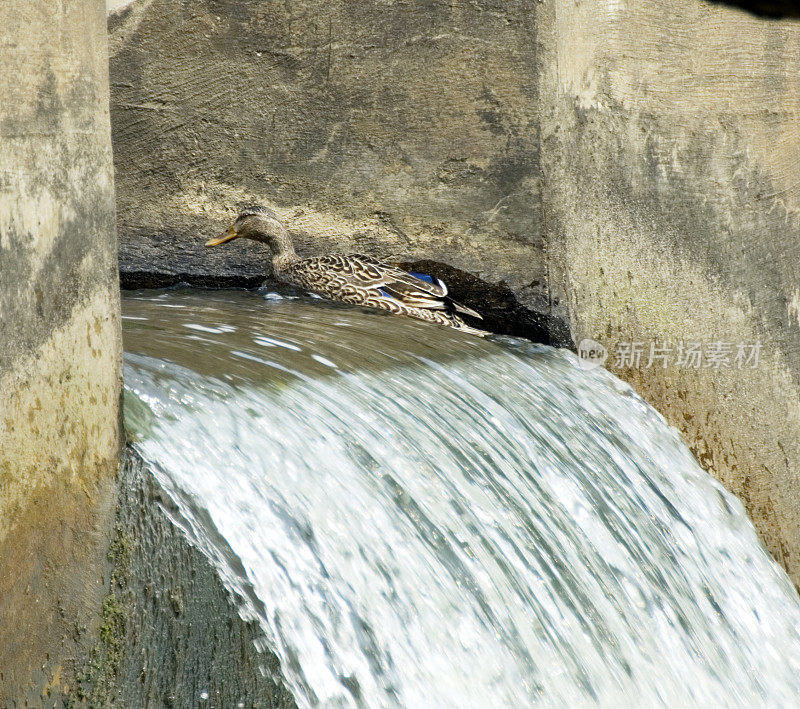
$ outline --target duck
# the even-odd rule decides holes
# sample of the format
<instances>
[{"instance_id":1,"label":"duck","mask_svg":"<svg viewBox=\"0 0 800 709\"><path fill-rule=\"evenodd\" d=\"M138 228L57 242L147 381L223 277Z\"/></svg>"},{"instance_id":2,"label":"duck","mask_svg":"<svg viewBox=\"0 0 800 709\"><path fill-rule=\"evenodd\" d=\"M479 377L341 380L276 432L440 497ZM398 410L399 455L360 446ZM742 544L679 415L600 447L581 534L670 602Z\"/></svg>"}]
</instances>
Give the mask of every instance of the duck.
<instances>
[{"instance_id":1,"label":"duck","mask_svg":"<svg viewBox=\"0 0 800 709\"><path fill-rule=\"evenodd\" d=\"M482 337L490 333L468 325L462 318L462 314L482 321L482 316L474 310L449 298L447 285L439 279L426 274L405 270L368 255L357 253L337 254L300 258L296 252L291 235L274 211L264 206L254 206L243 209L230 227L220 235L207 241L205 247L214 247L243 237L266 244L272 252L271 264L274 276L278 281L298 287L333 301L379 309L444 326Z\"/></svg>"}]
</instances>

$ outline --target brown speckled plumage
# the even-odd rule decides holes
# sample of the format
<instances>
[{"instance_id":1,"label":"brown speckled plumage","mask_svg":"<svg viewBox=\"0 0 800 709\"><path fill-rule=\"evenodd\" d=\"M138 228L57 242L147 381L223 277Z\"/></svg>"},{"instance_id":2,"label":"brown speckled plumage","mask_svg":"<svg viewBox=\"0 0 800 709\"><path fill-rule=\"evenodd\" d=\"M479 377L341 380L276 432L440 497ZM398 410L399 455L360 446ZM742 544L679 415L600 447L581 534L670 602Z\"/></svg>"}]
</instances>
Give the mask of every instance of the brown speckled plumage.
<instances>
[{"instance_id":1,"label":"brown speckled plumage","mask_svg":"<svg viewBox=\"0 0 800 709\"><path fill-rule=\"evenodd\" d=\"M245 209L225 234L207 242L206 246L212 246L240 237L254 239L269 244L273 254L272 262L274 275L283 282L299 286L329 299L346 303L382 309L394 313L424 320L479 335L487 334L466 324L458 314L463 313L477 318L481 317L478 313L457 303L449 298L446 285L435 279L429 282L389 264L384 263L370 256L361 254L332 255L300 259L296 254L288 232L272 211L262 207Z\"/></svg>"}]
</instances>

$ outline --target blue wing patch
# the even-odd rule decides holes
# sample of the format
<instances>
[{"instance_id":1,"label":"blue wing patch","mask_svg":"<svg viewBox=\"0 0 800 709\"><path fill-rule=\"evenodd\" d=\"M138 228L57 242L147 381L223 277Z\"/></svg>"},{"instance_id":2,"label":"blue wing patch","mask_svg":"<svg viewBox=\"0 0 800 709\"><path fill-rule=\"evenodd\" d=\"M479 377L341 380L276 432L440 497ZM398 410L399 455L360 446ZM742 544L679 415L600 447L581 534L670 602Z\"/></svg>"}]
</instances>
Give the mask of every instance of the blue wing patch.
<instances>
[{"instance_id":1,"label":"blue wing patch","mask_svg":"<svg viewBox=\"0 0 800 709\"><path fill-rule=\"evenodd\" d=\"M379 288L378 291L383 297L392 298L394 297L382 289Z\"/></svg>"},{"instance_id":2,"label":"blue wing patch","mask_svg":"<svg viewBox=\"0 0 800 709\"><path fill-rule=\"evenodd\" d=\"M434 285L438 283L436 279L429 275L411 271L409 273L416 278Z\"/></svg>"}]
</instances>

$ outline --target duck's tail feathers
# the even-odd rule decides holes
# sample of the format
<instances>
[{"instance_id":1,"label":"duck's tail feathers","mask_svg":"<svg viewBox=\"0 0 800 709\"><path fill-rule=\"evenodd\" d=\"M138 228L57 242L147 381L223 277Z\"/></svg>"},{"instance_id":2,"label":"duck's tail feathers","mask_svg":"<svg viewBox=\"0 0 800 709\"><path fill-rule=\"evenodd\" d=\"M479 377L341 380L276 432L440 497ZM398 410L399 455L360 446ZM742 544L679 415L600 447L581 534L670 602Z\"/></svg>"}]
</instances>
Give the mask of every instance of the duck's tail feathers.
<instances>
[{"instance_id":1,"label":"duck's tail feathers","mask_svg":"<svg viewBox=\"0 0 800 709\"><path fill-rule=\"evenodd\" d=\"M474 310L455 301L449 298L445 298L445 300L450 307L455 312L467 315L474 318L481 320L483 319L482 315Z\"/></svg>"}]
</instances>

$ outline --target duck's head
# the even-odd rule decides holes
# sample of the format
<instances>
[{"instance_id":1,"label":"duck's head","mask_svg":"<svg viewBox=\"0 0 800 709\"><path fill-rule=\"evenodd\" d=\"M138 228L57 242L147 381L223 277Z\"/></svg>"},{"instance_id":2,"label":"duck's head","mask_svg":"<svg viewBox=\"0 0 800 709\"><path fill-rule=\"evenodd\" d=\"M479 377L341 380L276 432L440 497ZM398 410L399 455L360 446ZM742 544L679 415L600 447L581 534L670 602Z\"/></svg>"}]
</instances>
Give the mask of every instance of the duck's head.
<instances>
[{"instance_id":1,"label":"duck's head","mask_svg":"<svg viewBox=\"0 0 800 709\"><path fill-rule=\"evenodd\" d=\"M272 247L287 235L286 229L272 210L262 206L252 206L242 210L232 225L218 237L208 240L204 246L211 247L239 238L246 238L265 243Z\"/></svg>"}]
</instances>

